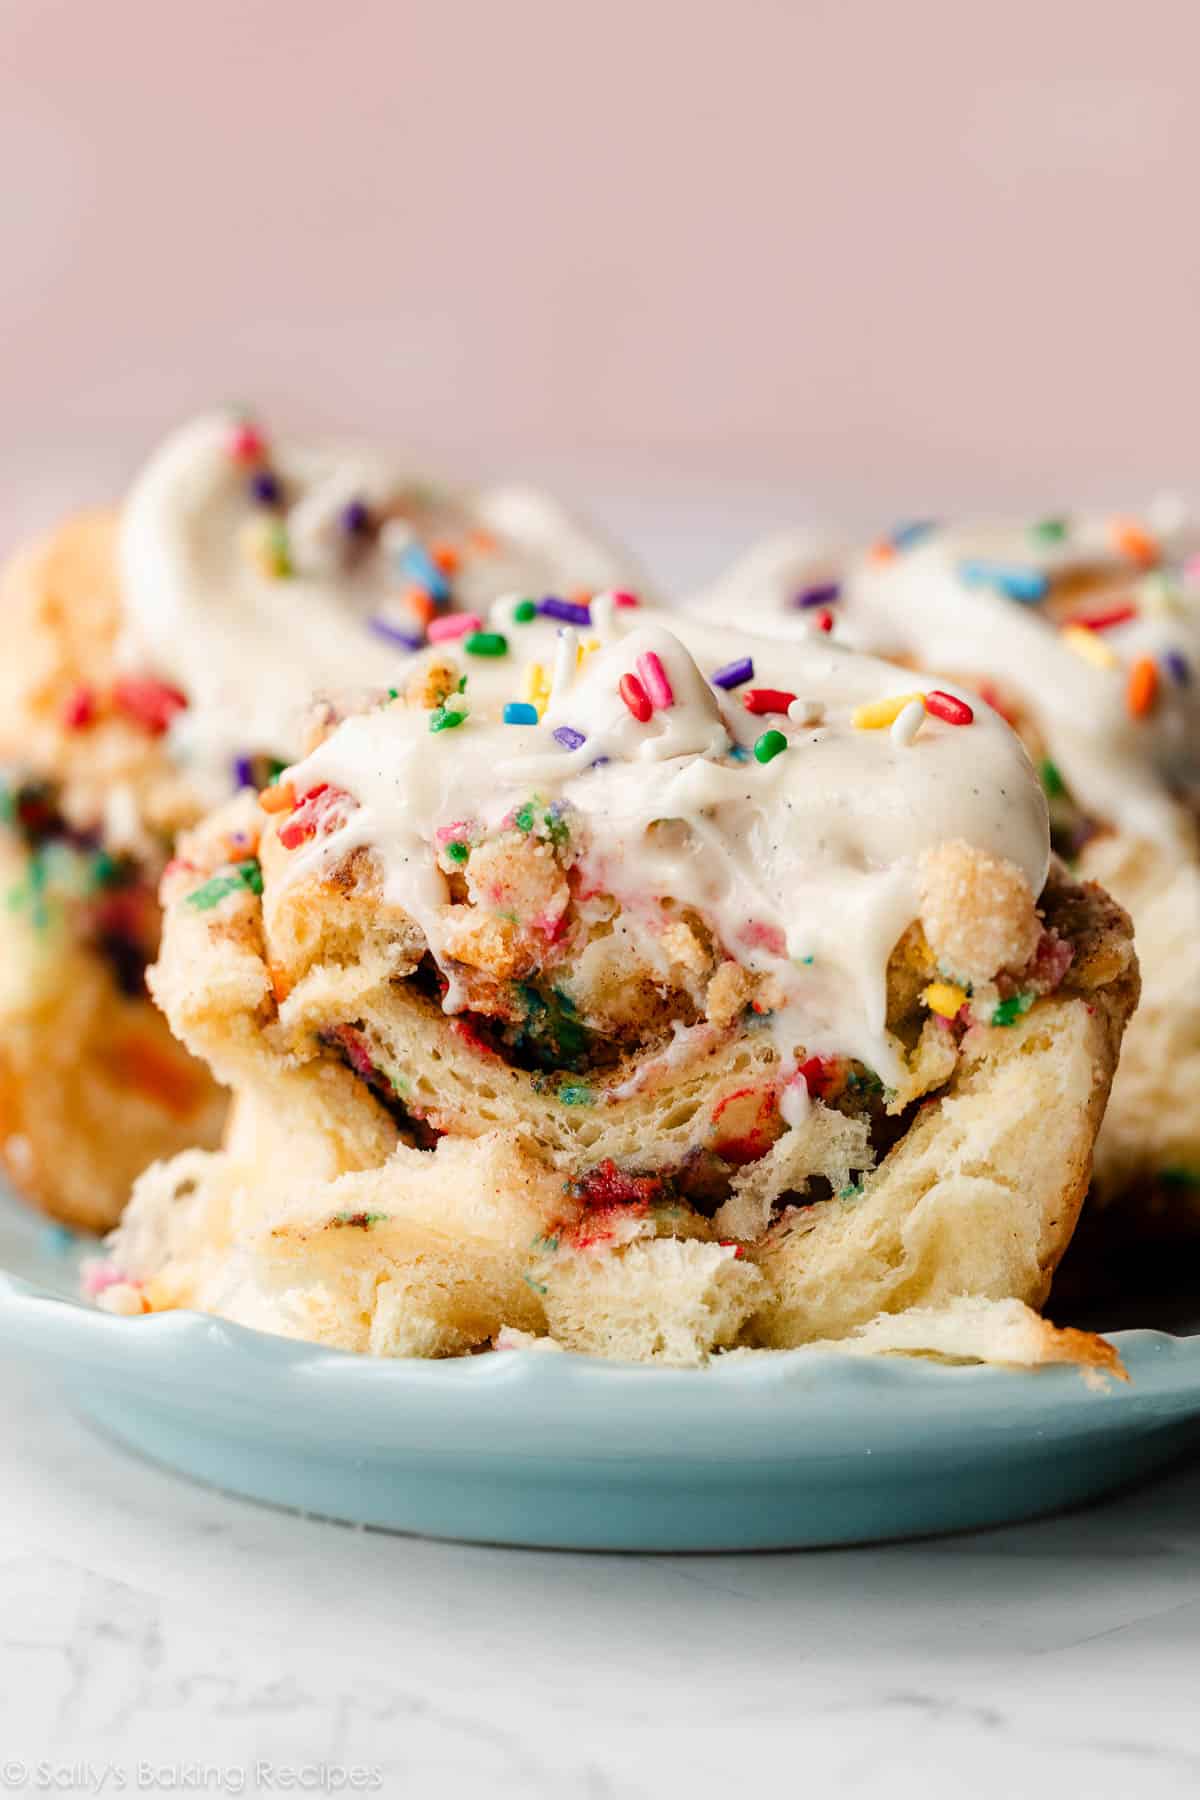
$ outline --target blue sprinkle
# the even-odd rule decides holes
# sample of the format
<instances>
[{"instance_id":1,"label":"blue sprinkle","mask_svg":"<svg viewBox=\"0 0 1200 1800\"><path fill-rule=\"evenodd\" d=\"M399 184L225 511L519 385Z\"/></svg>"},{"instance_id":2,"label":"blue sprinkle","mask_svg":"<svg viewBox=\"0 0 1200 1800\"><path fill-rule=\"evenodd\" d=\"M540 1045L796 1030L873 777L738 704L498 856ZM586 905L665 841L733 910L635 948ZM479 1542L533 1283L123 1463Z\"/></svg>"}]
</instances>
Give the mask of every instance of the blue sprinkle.
<instances>
[{"instance_id":1,"label":"blue sprinkle","mask_svg":"<svg viewBox=\"0 0 1200 1800\"><path fill-rule=\"evenodd\" d=\"M792 598L792 605L800 610L825 606L835 603L841 596L841 584L837 582L828 582L800 590Z\"/></svg>"},{"instance_id":2,"label":"blue sprinkle","mask_svg":"<svg viewBox=\"0 0 1200 1800\"><path fill-rule=\"evenodd\" d=\"M444 603L451 598L451 588L446 576L436 565L423 546L419 544L409 544L401 551L399 562L401 569L412 577L418 584L426 589L435 602Z\"/></svg>"},{"instance_id":3,"label":"blue sprinkle","mask_svg":"<svg viewBox=\"0 0 1200 1800\"><path fill-rule=\"evenodd\" d=\"M546 596L539 601L538 610L541 615L572 625L587 627L591 622L590 605L568 601L556 596Z\"/></svg>"},{"instance_id":4,"label":"blue sprinkle","mask_svg":"<svg viewBox=\"0 0 1200 1800\"><path fill-rule=\"evenodd\" d=\"M275 506L281 498L281 487L278 479L271 471L261 470L252 477L250 485L252 497L257 503L268 506Z\"/></svg>"},{"instance_id":5,"label":"blue sprinkle","mask_svg":"<svg viewBox=\"0 0 1200 1800\"><path fill-rule=\"evenodd\" d=\"M507 702L503 711L503 723L517 725L535 725L539 722L537 708L531 703L519 701Z\"/></svg>"},{"instance_id":6,"label":"blue sprinkle","mask_svg":"<svg viewBox=\"0 0 1200 1800\"><path fill-rule=\"evenodd\" d=\"M1026 604L1035 604L1044 598L1049 588L1049 580L1046 574L1033 566L972 560L959 563L959 573L963 581L971 586L988 586L998 589L1008 597Z\"/></svg>"},{"instance_id":7,"label":"blue sprinkle","mask_svg":"<svg viewBox=\"0 0 1200 1800\"><path fill-rule=\"evenodd\" d=\"M233 769L236 788L254 787L256 785L251 758L241 755L234 759Z\"/></svg>"},{"instance_id":8,"label":"blue sprinkle","mask_svg":"<svg viewBox=\"0 0 1200 1800\"><path fill-rule=\"evenodd\" d=\"M586 735L569 726L562 726L554 729L552 735L559 744L569 751L573 751L581 747L586 741Z\"/></svg>"},{"instance_id":9,"label":"blue sprinkle","mask_svg":"<svg viewBox=\"0 0 1200 1800\"><path fill-rule=\"evenodd\" d=\"M413 651L421 650L425 644L425 638L423 633L404 629L379 615L373 615L367 620L368 627L375 635Z\"/></svg>"},{"instance_id":10,"label":"blue sprinkle","mask_svg":"<svg viewBox=\"0 0 1200 1800\"><path fill-rule=\"evenodd\" d=\"M911 548L937 529L937 521L919 520L904 523L894 529L890 535L890 542L895 549L900 550Z\"/></svg>"},{"instance_id":11,"label":"blue sprinkle","mask_svg":"<svg viewBox=\"0 0 1200 1800\"><path fill-rule=\"evenodd\" d=\"M749 750L737 743L731 743L727 753L730 759L736 763L743 763L749 760Z\"/></svg>"},{"instance_id":12,"label":"blue sprinkle","mask_svg":"<svg viewBox=\"0 0 1200 1800\"><path fill-rule=\"evenodd\" d=\"M713 685L728 691L752 679L754 674L753 658L745 657L723 667L713 674L710 679Z\"/></svg>"},{"instance_id":13,"label":"blue sprinkle","mask_svg":"<svg viewBox=\"0 0 1200 1800\"><path fill-rule=\"evenodd\" d=\"M48 1254L59 1256L67 1254L75 1244L75 1234L62 1224L50 1223L45 1226L40 1234L42 1247Z\"/></svg>"},{"instance_id":14,"label":"blue sprinkle","mask_svg":"<svg viewBox=\"0 0 1200 1800\"><path fill-rule=\"evenodd\" d=\"M1177 685L1185 687L1191 684L1191 671L1187 660L1179 650L1172 649L1165 652L1162 658L1163 665Z\"/></svg>"}]
</instances>

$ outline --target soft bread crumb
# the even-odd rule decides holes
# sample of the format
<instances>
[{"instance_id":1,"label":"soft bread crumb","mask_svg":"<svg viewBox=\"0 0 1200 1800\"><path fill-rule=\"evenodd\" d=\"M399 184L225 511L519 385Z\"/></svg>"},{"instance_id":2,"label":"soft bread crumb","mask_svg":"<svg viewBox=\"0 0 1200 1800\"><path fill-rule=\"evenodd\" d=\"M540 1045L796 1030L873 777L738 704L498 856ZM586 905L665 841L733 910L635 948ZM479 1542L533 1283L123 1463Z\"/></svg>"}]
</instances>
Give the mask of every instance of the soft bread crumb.
<instances>
[{"instance_id":1,"label":"soft bread crumb","mask_svg":"<svg viewBox=\"0 0 1200 1800\"><path fill-rule=\"evenodd\" d=\"M1035 954L1041 930L1029 884L1022 871L1010 862L989 855L959 840L923 853L920 871L920 923L941 969L961 980L984 983L1003 970L1020 971Z\"/></svg>"}]
</instances>

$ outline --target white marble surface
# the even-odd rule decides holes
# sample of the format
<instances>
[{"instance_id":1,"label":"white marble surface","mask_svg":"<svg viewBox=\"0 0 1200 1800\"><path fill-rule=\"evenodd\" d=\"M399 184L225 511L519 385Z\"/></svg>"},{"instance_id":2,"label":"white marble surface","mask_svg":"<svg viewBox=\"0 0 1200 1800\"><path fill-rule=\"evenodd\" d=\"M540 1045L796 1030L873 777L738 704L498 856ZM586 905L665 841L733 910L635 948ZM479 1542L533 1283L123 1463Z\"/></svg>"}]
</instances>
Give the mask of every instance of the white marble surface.
<instances>
[{"instance_id":1,"label":"white marble surface","mask_svg":"<svg viewBox=\"0 0 1200 1800\"><path fill-rule=\"evenodd\" d=\"M1200 1462L1143 1490L1066 1519L928 1544L834 1552L693 1558L580 1556L454 1546L366 1532L273 1512L199 1488L136 1460L78 1423L47 1378L8 1356L0 1358L0 1404L7 1465L0 1491L0 1792L109 1792L281 1792L289 1769L303 1792L357 1765L383 1794L529 1800L728 1796L769 1785L773 1795L1012 1796L1085 1794L1091 1800L1200 1793Z\"/></svg>"}]
</instances>

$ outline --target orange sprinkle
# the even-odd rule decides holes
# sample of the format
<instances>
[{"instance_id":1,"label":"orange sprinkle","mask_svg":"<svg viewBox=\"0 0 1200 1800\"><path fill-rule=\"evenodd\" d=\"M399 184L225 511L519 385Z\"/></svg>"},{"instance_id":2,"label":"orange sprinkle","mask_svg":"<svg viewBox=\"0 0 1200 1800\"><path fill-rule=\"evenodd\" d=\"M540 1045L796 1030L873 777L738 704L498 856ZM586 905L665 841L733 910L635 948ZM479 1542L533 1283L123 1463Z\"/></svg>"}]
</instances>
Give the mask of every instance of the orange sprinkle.
<instances>
[{"instance_id":1,"label":"orange sprinkle","mask_svg":"<svg viewBox=\"0 0 1200 1800\"><path fill-rule=\"evenodd\" d=\"M1153 660L1146 656L1136 660L1130 668L1126 692L1126 703L1129 713L1136 718L1144 717L1151 712L1156 702L1159 684L1158 670Z\"/></svg>"},{"instance_id":2,"label":"orange sprinkle","mask_svg":"<svg viewBox=\"0 0 1200 1800\"><path fill-rule=\"evenodd\" d=\"M493 533L483 528L474 528L467 534L466 545L474 554L492 554L497 550L498 546L497 540Z\"/></svg>"},{"instance_id":3,"label":"orange sprinkle","mask_svg":"<svg viewBox=\"0 0 1200 1800\"><path fill-rule=\"evenodd\" d=\"M1145 569L1155 566L1160 559L1160 549L1154 538L1136 521L1115 518L1110 525L1110 537L1117 552Z\"/></svg>"},{"instance_id":4,"label":"orange sprinkle","mask_svg":"<svg viewBox=\"0 0 1200 1800\"><path fill-rule=\"evenodd\" d=\"M443 540L430 543L429 554L436 567L445 575L453 575L458 570L460 563L460 553L456 545Z\"/></svg>"},{"instance_id":5,"label":"orange sprinkle","mask_svg":"<svg viewBox=\"0 0 1200 1800\"><path fill-rule=\"evenodd\" d=\"M585 589L577 589L570 593L569 598L573 603L584 606L589 606L593 595L591 590Z\"/></svg>"},{"instance_id":6,"label":"orange sprinkle","mask_svg":"<svg viewBox=\"0 0 1200 1800\"><path fill-rule=\"evenodd\" d=\"M258 796L259 806L267 813L273 813L292 810L296 803L295 789L290 782L281 781L261 790Z\"/></svg>"},{"instance_id":7,"label":"orange sprinkle","mask_svg":"<svg viewBox=\"0 0 1200 1800\"><path fill-rule=\"evenodd\" d=\"M876 563L886 563L895 559L898 553L895 544L887 539L881 539L872 546L869 554L872 561Z\"/></svg>"},{"instance_id":8,"label":"orange sprinkle","mask_svg":"<svg viewBox=\"0 0 1200 1800\"><path fill-rule=\"evenodd\" d=\"M426 627L436 612L435 603L430 593L424 587L412 586L405 590L403 597L405 603L421 625Z\"/></svg>"}]
</instances>

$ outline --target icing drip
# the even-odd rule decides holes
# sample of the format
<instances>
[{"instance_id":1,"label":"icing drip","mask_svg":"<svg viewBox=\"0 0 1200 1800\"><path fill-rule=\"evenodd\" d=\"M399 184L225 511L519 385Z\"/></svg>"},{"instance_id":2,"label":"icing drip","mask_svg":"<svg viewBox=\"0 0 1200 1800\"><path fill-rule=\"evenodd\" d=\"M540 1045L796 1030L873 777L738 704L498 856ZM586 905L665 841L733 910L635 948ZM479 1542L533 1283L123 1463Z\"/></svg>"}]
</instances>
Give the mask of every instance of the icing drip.
<instances>
[{"instance_id":1,"label":"icing drip","mask_svg":"<svg viewBox=\"0 0 1200 1800\"><path fill-rule=\"evenodd\" d=\"M1186 826L1171 794L1186 796L1200 788L1200 573L1193 565L1200 534L1176 503L1161 503L1148 514L1148 530L1110 519L1048 520L1028 526L960 526L897 534L886 544L867 551L809 531L773 539L750 552L699 603L714 618L749 618L760 628L804 619L804 596L832 583L838 591L833 605L838 641L878 654L910 659L924 670L997 684L1027 710L1057 770L1086 813L1162 845L1178 844ZM1154 703L1140 713L1130 709L1130 680L1137 663L1154 663ZM1102 630L1069 628L1078 615L1102 617ZM1093 581L1102 589L1101 602L1081 590ZM1156 550L1162 561L1146 567Z\"/></svg>"},{"instance_id":2,"label":"icing drip","mask_svg":"<svg viewBox=\"0 0 1200 1800\"><path fill-rule=\"evenodd\" d=\"M408 598L414 590L434 592L439 609L485 612L498 595L617 588L634 580L629 564L542 494L512 487L473 491L418 480L378 456L362 452L310 451L271 443L257 466L230 452L238 430L228 417L201 419L175 434L151 460L129 494L121 519L120 564L126 623L121 657L128 667L164 677L185 692L190 704L172 723L169 743L205 798L215 802L229 789L237 759L254 752L287 760L299 753L299 722L313 689L344 692L387 681L408 665L404 638L422 641L422 622ZM456 559L452 577L443 576L428 547L448 540Z\"/></svg>"},{"instance_id":3,"label":"icing drip","mask_svg":"<svg viewBox=\"0 0 1200 1800\"><path fill-rule=\"evenodd\" d=\"M384 705L349 718L287 777L299 797L326 783L358 802L334 831L294 852L291 879L318 874L361 845L375 852L386 899L417 919L437 960L451 965L445 938L451 891L434 858L448 827L469 820L480 837L501 829L531 803L569 830L586 889L611 893L650 939L663 924L663 900L699 913L732 957L774 978L779 1004L765 1022L785 1059L800 1045L810 1054L856 1056L888 1081L897 1077L899 1050L886 1031L886 966L892 948L917 913L917 864L924 849L958 838L1016 863L1039 893L1048 867L1048 813L1037 779L1014 733L986 707L965 730L928 717L912 744L850 723L857 709L913 689L912 675L798 630L788 640L736 637L698 619L629 608L606 616L612 642L585 653L538 723L505 724L504 710L519 689L522 658L550 668L560 641L551 620L514 623L510 601L493 606L489 627L510 634L512 650L503 658L462 656L467 688L450 702L466 716L453 730L431 729L434 715L409 705ZM752 654L759 674L806 698L795 723L784 712L766 719L710 681L736 654ZM641 670L660 701L642 722L622 697L622 677ZM785 748L764 762L754 754L766 724L779 733Z\"/></svg>"}]
</instances>

